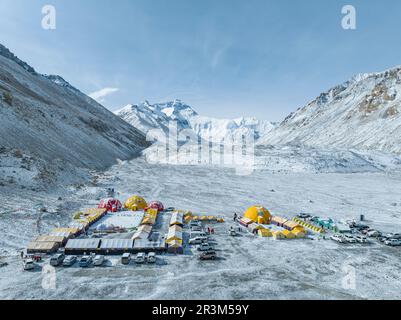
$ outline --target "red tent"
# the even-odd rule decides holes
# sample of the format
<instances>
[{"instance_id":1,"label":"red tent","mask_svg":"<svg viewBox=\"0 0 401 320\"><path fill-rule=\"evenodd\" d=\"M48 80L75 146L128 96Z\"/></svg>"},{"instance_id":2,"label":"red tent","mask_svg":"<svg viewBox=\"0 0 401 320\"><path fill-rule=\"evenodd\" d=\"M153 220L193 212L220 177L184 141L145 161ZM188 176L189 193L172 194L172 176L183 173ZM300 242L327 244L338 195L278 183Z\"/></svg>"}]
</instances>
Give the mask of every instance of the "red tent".
<instances>
[{"instance_id":1,"label":"red tent","mask_svg":"<svg viewBox=\"0 0 401 320\"><path fill-rule=\"evenodd\" d=\"M122 204L119 200L112 198L102 199L98 207L99 208L104 208L108 210L106 211L112 212L116 212L122 210Z\"/></svg>"},{"instance_id":2,"label":"red tent","mask_svg":"<svg viewBox=\"0 0 401 320\"><path fill-rule=\"evenodd\" d=\"M148 207L145 208L145 212L146 211L149 209L156 209L159 211L157 212L164 211L164 205L159 201L153 201L148 204Z\"/></svg>"}]
</instances>

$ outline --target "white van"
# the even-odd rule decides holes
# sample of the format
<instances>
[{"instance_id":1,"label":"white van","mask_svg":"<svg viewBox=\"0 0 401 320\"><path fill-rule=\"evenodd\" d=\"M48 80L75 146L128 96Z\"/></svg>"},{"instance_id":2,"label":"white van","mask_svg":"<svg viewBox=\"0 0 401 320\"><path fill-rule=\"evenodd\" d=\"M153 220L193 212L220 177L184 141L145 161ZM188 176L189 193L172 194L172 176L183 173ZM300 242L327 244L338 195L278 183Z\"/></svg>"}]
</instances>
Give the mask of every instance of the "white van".
<instances>
[{"instance_id":1,"label":"white van","mask_svg":"<svg viewBox=\"0 0 401 320\"><path fill-rule=\"evenodd\" d=\"M206 232L202 231L191 231L190 234L190 239L200 237L206 237L207 239L208 235Z\"/></svg>"},{"instance_id":2,"label":"white van","mask_svg":"<svg viewBox=\"0 0 401 320\"><path fill-rule=\"evenodd\" d=\"M62 253L58 254L57 254L51 257L50 261L50 265L54 267L56 267L62 264L65 258L65 255Z\"/></svg>"}]
</instances>

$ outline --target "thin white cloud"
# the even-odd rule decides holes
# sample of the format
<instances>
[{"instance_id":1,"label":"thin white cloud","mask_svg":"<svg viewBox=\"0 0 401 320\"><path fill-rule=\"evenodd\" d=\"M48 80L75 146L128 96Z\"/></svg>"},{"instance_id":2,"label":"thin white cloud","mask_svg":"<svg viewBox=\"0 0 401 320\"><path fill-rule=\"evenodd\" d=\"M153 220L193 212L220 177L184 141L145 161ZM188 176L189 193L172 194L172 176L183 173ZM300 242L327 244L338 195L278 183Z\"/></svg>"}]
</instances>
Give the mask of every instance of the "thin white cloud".
<instances>
[{"instance_id":1,"label":"thin white cloud","mask_svg":"<svg viewBox=\"0 0 401 320\"><path fill-rule=\"evenodd\" d=\"M89 96L90 97L95 100L99 102L103 102L105 100L105 96L106 97L120 90L117 88L107 88L109 87L90 93Z\"/></svg>"}]
</instances>

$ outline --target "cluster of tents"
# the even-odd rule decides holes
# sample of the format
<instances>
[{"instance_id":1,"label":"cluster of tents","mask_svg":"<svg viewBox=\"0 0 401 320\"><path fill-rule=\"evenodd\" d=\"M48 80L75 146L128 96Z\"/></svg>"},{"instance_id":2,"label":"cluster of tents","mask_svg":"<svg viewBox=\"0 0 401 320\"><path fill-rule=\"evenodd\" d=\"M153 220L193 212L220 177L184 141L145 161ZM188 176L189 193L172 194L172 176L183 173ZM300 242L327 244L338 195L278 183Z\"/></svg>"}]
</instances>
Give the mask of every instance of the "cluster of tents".
<instances>
[{"instance_id":1,"label":"cluster of tents","mask_svg":"<svg viewBox=\"0 0 401 320\"><path fill-rule=\"evenodd\" d=\"M55 252L67 242L68 240L76 237L87 230L93 224L103 217L107 213L107 209L97 208L92 208L79 212L75 213L73 222L66 227L57 228L53 229L50 233L46 235L42 235L38 237L33 241L28 244L27 251L29 253L46 253L46 254Z\"/></svg>"},{"instance_id":2,"label":"cluster of tents","mask_svg":"<svg viewBox=\"0 0 401 320\"><path fill-rule=\"evenodd\" d=\"M168 247L167 249L169 253L183 254L183 232L184 218L184 214L176 211L172 215L170 220L169 229L166 238L166 242Z\"/></svg>"},{"instance_id":3,"label":"cluster of tents","mask_svg":"<svg viewBox=\"0 0 401 320\"><path fill-rule=\"evenodd\" d=\"M288 239L303 238L307 235L307 231L305 229L301 224L296 221L277 216L272 216L270 212L265 208L261 206L254 206L249 208L248 208L244 215L244 217L239 220L239 223L247 228L251 233L259 235L261 237L271 237L278 240L281 239ZM269 227L273 225L276 227Z\"/></svg>"}]
</instances>

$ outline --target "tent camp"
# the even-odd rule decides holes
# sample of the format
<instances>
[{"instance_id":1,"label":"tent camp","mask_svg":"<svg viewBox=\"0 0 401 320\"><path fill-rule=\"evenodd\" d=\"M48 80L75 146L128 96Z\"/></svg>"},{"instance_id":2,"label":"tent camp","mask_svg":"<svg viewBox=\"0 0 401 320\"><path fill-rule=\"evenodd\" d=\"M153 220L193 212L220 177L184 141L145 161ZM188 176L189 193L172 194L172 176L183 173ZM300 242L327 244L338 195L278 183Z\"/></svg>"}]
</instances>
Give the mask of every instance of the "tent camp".
<instances>
[{"instance_id":1,"label":"tent camp","mask_svg":"<svg viewBox=\"0 0 401 320\"><path fill-rule=\"evenodd\" d=\"M33 241L38 242L53 242L57 243L60 247L64 245L67 241L67 238L62 236L58 236L42 235L43 236L39 236Z\"/></svg>"},{"instance_id":2,"label":"tent camp","mask_svg":"<svg viewBox=\"0 0 401 320\"><path fill-rule=\"evenodd\" d=\"M284 234L280 231L273 231L272 234L273 238L276 240L284 239L286 238Z\"/></svg>"},{"instance_id":3,"label":"tent camp","mask_svg":"<svg viewBox=\"0 0 401 320\"><path fill-rule=\"evenodd\" d=\"M68 239L72 238L78 235L81 231L80 229L76 228L56 228L51 231L49 235L51 236L64 237Z\"/></svg>"},{"instance_id":4,"label":"tent camp","mask_svg":"<svg viewBox=\"0 0 401 320\"><path fill-rule=\"evenodd\" d=\"M142 225L138 227L137 230L138 231L142 231L146 232L150 234L152 231L153 227L149 225Z\"/></svg>"},{"instance_id":5,"label":"tent camp","mask_svg":"<svg viewBox=\"0 0 401 320\"><path fill-rule=\"evenodd\" d=\"M284 225L288 220L288 219L277 216L273 216L275 217L272 217L271 222L272 224L282 227L284 227Z\"/></svg>"},{"instance_id":6,"label":"tent camp","mask_svg":"<svg viewBox=\"0 0 401 320\"><path fill-rule=\"evenodd\" d=\"M239 221L239 223L245 227L249 227L247 226L251 224L254 223L254 221L248 218L244 218L246 217L242 218Z\"/></svg>"},{"instance_id":7,"label":"tent camp","mask_svg":"<svg viewBox=\"0 0 401 320\"><path fill-rule=\"evenodd\" d=\"M184 225L183 220L184 222L183 213L175 212L172 215L170 222L170 226L175 225L183 226Z\"/></svg>"},{"instance_id":8,"label":"tent camp","mask_svg":"<svg viewBox=\"0 0 401 320\"><path fill-rule=\"evenodd\" d=\"M132 239L136 241L139 240L145 240L149 238L150 234L151 233L144 230L137 230L133 236Z\"/></svg>"},{"instance_id":9,"label":"tent camp","mask_svg":"<svg viewBox=\"0 0 401 320\"><path fill-rule=\"evenodd\" d=\"M247 227L250 232L254 234L258 233L258 230L264 229L264 227L258 224L254 223L251 224L247 226L249 227Z\"/></svg>"},{"instance_id":10,"label":"tent camp","mask_svg":"<svg viewBox=\"0 0 401 320\"><path fill-rule=\"evenodd\" d=\"M269 211L265 208L261 206L252 206L246 210L244 214L244 218L247 218L259 224L269 224L271 220L271 215Z\"/></svg>"},{"instance_id":11,"label":"tent camp","mask_svg":"<svg viewBox=\"0 0 401 320\"><path fill-rule=\"evenodd\" d=\"M148 206L144 198L138 195L134 195L131 197L125 202L124 207L129 210L134 211L138 211L143 210Z\"/></svg>"},{"instance_id":12,"label":"tent camp","mask_svg":"<svg viewBox=\"0 0 401 320\"><path fill-rule=\"evenodd\" d=\"M175 227L170 227L168 233L166 237L166 242L169 243L176 241L178 241L182 243L183 237L182 231L177 230Z\"/></svg>"},{"instance_id":13,"label":"tent camp","mask_svg":"<svg viewBox=\"0 0 401 320\"><path fill-rule=\"evenodd\" d=\"M109 212L116 212L121 211L122 207L122 205L120 201L116 199L112 198L105 198L107 199L102 199L98 207L100 209L105 209Z\"/></svg>"},{"instance_id":14,"label":"tent camp","mask_svg":"<svg viewBox=\"0 0 401 320\"><path fill-rule=\"evenodd\" d=\"M65 247L65 253L68 254L83 254L88 253L97 252L101 242L101 240L99 239L90 238L90 239L69 239Z\"/></svg>"},{"instance_id":15,"label":"tent camp","mask_svg":"<svg viewBox=\"0 0 401 320\"><path fill-rule=\"evenodd\" d=\"M55 253L58 249L60 245L56 242L49 242L37 241L33 241L28 244L27 251L28 254L42 253L47 254Z\"/></svg>"},{"instance_id":16,"label":"tent camp","mask_svg":"<svg viewBox=\"0 0 401 320\"><path fill-rule=\"evenodd\" d=\"M294 230L295 228L300 226L298 222L291 220L287 220L289 221L286 221L283 225L284 228L290 231Z\"/></svg>"},{"instance_id":17,"label":"tent camp","mask_svg":"<svg viewBox=\"0 0 401 320\"><path fill-rule=\"evenodd\" d=\"M177 232L182 232L183 230L183 228L182 227L177 225L174 225L172 226L168 229L171 229Z\"/></svg>"},{"instance_id":18,"label":"tent camp","mask_svg":"<svg viewBox=\"0 0 401 320\"><path fill-rule=\"evenodd\" d=\"M163 203L162 203L159 201L151 201L145 209L145 211L146 211L150 209L155 209L159 212L160 212L164 211L164 207Z\"/></svg>"},{"instance_id":19,"label":"tent camp","mask_svg":"<svg viewBox=\"0 0 401 320\"><path fill-rule=\"evenodd\" d=\"M270 229L259 229L258 231L258 235L261 237L272 237L273 235Z\"/></svg>"},{"instance_id":20,"label":"tent camp","mask_svg":"<svg viewBox=\"0 0 401 320\"><path fill-rule=\"evenodd\" d=\"M148 225L152 226L156 223L155 219L149 216L144 216L144 217L141 223L144 225Z\"/></svg>"},{"instance_id":21,"label":"tent camp","mask_svg":"<svg viewBox=\"0 0 401 320\"><path fill-rule=\"evenodd\" d=\"M294 237L300 238L304 238L306 236L306 232L305 229L301 228L303 229L299 228L294 228L296 229L292 230L292 233L296 236Z\"/></svg>"},{"instance_id":22,"label":"tent camp","mask_svg":"<svg viewBox=\"0 0 401 320\"><path fill-rule=\"evenodd\" d=\"M177 241L173 241L168 244L168 253L181 254L183 254L183 247L181 242Z\"/></svg>"},{"instance_id":23,"label":"tent camp","mask_svg":"<svg viewBox=\"0 0 401 320\"><path fill-rule=\"evenodd\" d=\"M282 231L282 232L286 239L293 239L297 237L290 231L286 229Z\"/></svg>"}]
</instances>

